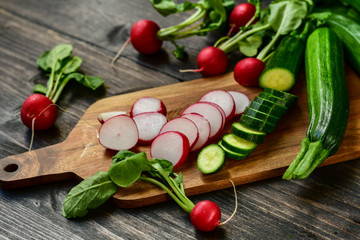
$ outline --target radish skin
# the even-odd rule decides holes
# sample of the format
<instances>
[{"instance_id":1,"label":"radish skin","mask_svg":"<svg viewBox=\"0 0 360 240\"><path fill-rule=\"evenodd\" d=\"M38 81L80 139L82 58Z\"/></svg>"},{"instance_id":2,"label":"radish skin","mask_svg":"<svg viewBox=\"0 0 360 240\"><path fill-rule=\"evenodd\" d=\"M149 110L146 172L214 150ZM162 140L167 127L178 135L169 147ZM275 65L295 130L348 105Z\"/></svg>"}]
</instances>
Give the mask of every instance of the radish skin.
<instances>
[{"instance_id":1,"label":"radish skin","mask_svg":"<svg viewBox=\"0 0 360 240\"><path fill-rule=\"evenodd\" d=\"M228 67L228 60L227 56L224 51L216 47L210 46L208 46L201 50L197 58L197 63L201 73L204 76L214 76L219 75L225 73Z\"/></svg>"},{"instance_id":2,"label":"radish skin","mask_svg":"<svg viewBox=\"0 0 360 240\"><path fill-rule=\"evenodd\" d=\"M98 121L102 124L107 120L112 117L119 115L125 115L128 113L124 111L114 111L112 112L108 112L100 113L97 119L98 119Z\"/></svg>"},{"instance_id":3,"label":"radish skin","mask_svg":"<svg viewBox=\"0 0 360 240\"><path fill-rule=\"evenodd\" d=\"M265 68L265 63L262 61L256 58L247 58L243 59L237 63L234 69L234 78L237 82L243 86L252 87L258 87L259 85L259 78L264 70Z\"/></svg>"},{"instance_id":4,"label":"radish skin","mask_svg":"<svg viewBox=\"0 0 360 240\"><path fill-rule=\"evenodd\" d=\"M160 27L154 22L150 20L144 19L138 21L132 26L130 35L131 43L136 50L140 53L142 54L149 55L154 54L160 50L162 45L162 41L161 40L157 38L157 34L160 29Z\"/></svg>"}]
</instances>

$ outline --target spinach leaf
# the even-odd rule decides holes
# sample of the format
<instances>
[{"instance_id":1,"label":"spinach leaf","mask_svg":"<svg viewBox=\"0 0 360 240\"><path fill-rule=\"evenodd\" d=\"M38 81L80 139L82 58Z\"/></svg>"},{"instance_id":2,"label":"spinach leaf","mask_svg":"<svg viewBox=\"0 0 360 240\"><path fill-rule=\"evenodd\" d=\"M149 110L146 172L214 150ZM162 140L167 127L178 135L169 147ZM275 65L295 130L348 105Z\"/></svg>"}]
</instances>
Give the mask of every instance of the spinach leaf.
<instances>
[{"instance_id":1,"label":"spinach leaf","mask_svg":"<svg viewBox=\"0 0 360 240\"><path fill-rule=\"evenodd\" d=\"M117 187L111 180L106 172L99 171L95 174L79 183L78 185L71 189L71 190L65 198L64 201L62 211L64 217L68 218L83 217L88 213L89 209L93 209L98 207L107 201L112 195L116 193Z\"/></svg>"},{"instance_id":2,"label":"spinach leaf","mask_svg":"<svg viewBox=\"0 0 360 240\"><path fill-rule=\"evenodd\" d=\"M123 187L127 187L129 186L140 178L142 171L151 171L151 165L147 157L145 152L142 152L129 157L128 157L121 161L111 166L108 172L111 180L119 186Z\"/></svg>"}]
</instances>

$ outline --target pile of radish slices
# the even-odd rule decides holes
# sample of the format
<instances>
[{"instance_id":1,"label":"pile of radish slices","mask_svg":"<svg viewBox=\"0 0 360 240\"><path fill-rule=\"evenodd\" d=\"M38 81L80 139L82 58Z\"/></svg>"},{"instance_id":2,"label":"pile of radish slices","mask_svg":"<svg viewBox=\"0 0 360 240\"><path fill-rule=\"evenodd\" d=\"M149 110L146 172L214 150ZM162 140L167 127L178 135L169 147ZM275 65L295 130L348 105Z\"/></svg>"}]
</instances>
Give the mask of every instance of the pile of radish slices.
<instances>
[{"instance_id":1,"label":"pile of radish slices","mask_svg":"<svg viewBox=\"0 0 360 240\"><path fill-rule=\"evenodd\" d=\"M241 115L250 102L249 98L245 94L235 91L213 90L203 95L199 101L187 107L178 118L173 119L169 121L166 116L167 112L165 105L161 100L153 97L142 97L135 101L128 115L125 111L108 112L102 113L98 116L98 120L102 125L99 130L98 137L100 144L109 149L119 151L125 149L131 149L137 144L151 144L150 149L151 158L166 159L173 163L175 169L179 167L187 158L190 152L201 150L209 141L219 136L225 125L229 121L233 118Z\"/></svg>"}]
</instances>

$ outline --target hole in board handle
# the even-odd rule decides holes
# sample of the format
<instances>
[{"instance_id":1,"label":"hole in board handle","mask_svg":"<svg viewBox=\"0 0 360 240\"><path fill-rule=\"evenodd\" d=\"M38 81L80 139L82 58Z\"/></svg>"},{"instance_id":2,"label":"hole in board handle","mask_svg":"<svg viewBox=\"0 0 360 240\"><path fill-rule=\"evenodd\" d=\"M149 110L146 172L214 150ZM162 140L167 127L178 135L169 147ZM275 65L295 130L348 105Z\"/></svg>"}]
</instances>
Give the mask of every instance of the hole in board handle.
<instances>
[{"instance_id":1,"label":"hole in board handle","mask_svg":"<svg viewBox=\"0 0 360 240\"><path fill-rule=\"evenodd\" d=\"M8 164L8 165L4 167L4 171L9 172L16 172L14 171L18 170L18 165L16 164Z\"/></svg>"}]
</instances>

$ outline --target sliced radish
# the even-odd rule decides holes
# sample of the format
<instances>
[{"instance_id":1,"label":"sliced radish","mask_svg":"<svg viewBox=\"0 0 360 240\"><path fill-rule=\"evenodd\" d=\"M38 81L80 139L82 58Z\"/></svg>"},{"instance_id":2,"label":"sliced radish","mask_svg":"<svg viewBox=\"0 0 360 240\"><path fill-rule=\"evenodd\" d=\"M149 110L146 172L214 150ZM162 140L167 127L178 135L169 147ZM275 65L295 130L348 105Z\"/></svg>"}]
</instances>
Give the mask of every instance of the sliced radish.
<instances>
[{"instance_id":1,"label":"sliced radish","mask_svg":"<svg viewBox=\"0 0 360 240\"><path fill-rule=\"evenodd\" d=\"M201 115L196 113L189 113L181 116L182 118L186 118L192 120L196 125L199 131L199 137L197 142L191 149L191 151L195 151L200 149L203 148L209 139L210 137L210 129L211 131L210 125L208 120Z\"/></svg>"},{"instance_id":2,"label":"sliced radish","mask_svg":"<svg viewBox=\"0 0 360 240\"><path fill-rule=\"evenodd\" d=\"M219 109L220 107L213 103L205 102L200 102L193 104L188 107L184 110L183 114L193 113L197 113L201 115L208 120L211 128L210 133L210 138L214 138L215 137L220 133L224 126L224 117L222 113Z\"/></svg>"},{"instance_id":3,"label":"sliced radish","mask_svg":"<svg viewBox=\"0 0 360 240\"><path fill-rule=\"evenodd\" d=\"M114 111L112 112L108 112L100 113L97 119L98 119L98 121L102 124L107 120L112 117L119 115L124 115L128 114L124 111Z\"/></svg>"},{"instance_id":4,"label":"sliced radish","mask_svg":"<svg viewBox=\"0 0 360 240\"><path fill-rule=\"evenodd\" d=\"M167 111L165 106L163 102L159 99L152 97L143 97L136 100L133 105L130 112L130 116L132 117L138 114L145 112L156 112L166 115Z\"/></svg>"},{"instance_id":5,"label":"sliced radish","mask_svg":"<svg viewBox=\"0 0 360 240\"><path fill-rule=\"evenodd\" d=\"M243 93L235 91L228 91L229 94L231 94L234 100L235 104L235 117L239 116L244 112L246 107L249 105L250 101L250 99Z\"/></svg>"},{"instance_id":6,"label":"sliced radish","mask_svg":"<svg viewBox=\"0 0 360 240\"><path fill-rule=\"evenodd\" d=\"M207 93L200 98L199 102L211 102L216 104L219 106L224 110L226 118L226 122L233 118L233 117L235 113L235 103L233 98L232 95L225 91L221 90L215 90Z\"/></svg>"},{"instance_id":7,"label":"sliced radish","mask_svg":"<svg viewBox=\"0 0 360 240\"><path fill-rule=\"evenodd\" d=\"M167 121L167 119L163 114L155 112L151 112L147 113L143 113L135 115L133 118L137 126L139 133L139 143L146 144L147 144L151 143L154 138L159 135L161 129Z\"/></svg>"},{"instance_id":8,"label":"sliced radish","mask_svg":"<svg viewBox=\"0 0 360 240\"><path fill-rule=\"evenodd\" d=\"M119 115L108 119L104 123L99 130L98 136L100 144L109 149L118 151L120 150L129 149L135 146L138 141L138 136L139 136L137 127L135 121L127 115Z\"/></svg>"},{"instance_id":9,"label":"sliced radish","mask_svg":"<svg viewBox=\"0 0 360 240\"><path fill-rule=\"evenodd\" d=\"M154 139L151 145L150 152L152 158L165 159L171 162L174 166L175 169L185 162L190 150L190 145L187 137L183 134L179 132L173 131L169 131L171 132L166 132L159 135Z\"/></svg>"},{"instance_id":10,"label":"sliced radish","mask_svg":"<svg viewBox=\"0 0 360 240\"><path fill-rule=\"evenodd\" d=\"M190 147L191 148L196 144L199 137L199 133L198 129L196 125L192 120L185 118L176 118L168 122L161 128L160 133L160 134L166 132L173 131L177 131L182 133L187 137L189 141Z\"/></svg>"}]
</instances>

